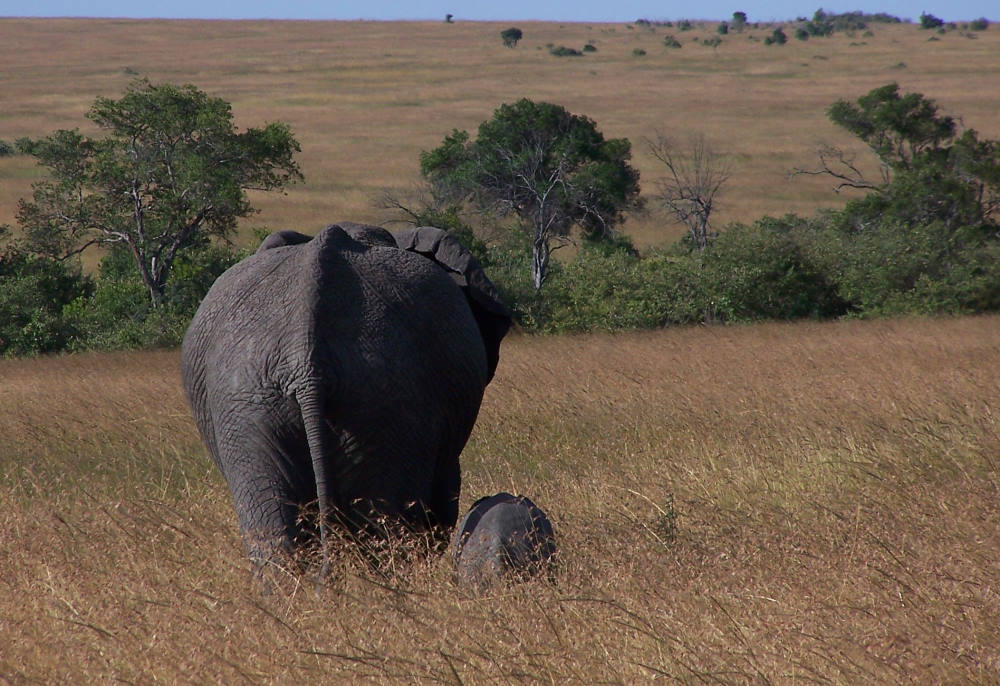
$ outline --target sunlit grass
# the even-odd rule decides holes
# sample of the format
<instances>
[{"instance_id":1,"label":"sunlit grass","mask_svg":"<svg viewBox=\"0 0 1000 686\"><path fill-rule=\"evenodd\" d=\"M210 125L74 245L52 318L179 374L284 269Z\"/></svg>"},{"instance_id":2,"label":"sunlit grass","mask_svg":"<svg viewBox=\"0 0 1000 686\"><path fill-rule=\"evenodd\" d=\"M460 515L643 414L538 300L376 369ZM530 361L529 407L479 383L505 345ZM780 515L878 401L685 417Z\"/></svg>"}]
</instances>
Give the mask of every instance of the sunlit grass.
<instances>
[{"instance_id":1,"label":"sunlit grass","mask_svg":"<svg viewBox=\"0 0 1000 686\"><path fill-rule=\"evenodd\" d=\"M453 128L473 130L501 104L524 97L555 102L594 119L607 137L629 137L646 196L652 194L660 171L642 143L659 129L681 142L698 133L733 159L733 175L719 199L716 224L794 212L805 214L844 202L821 178L786 178L791 168L813 164L819 143L849 144L853 141L826 120L824 111L836 98L855 98L876 86L897 80L904 91L920 91L987 137L1000 137L997 52L1000 32L950 32L935 42L915 25L874 25L872 36L839 34L770 48L760 43L771 27L730 34L716 50L696 42L716 35L714 21L689 31L604 24L519 22L525 37L515 50L504 48L498 35L507 23L245 22L0 19L0 85L5 95L0 121L0 140L42 136L57 128L89 127L83 116L97 95L117 97L138 74L156 81L189 82L232 103L239 127L287 121L304 147L300 160L306 179L284 195L256 201L263 212L243 222L245 235L253 225L313 231L338 219L381 222L394 217L374 202L384 189L403 193L419 180L419 152L436 146ZM25 160L0 158L0 223L13 221L17 198L29 196L32 176L24 174ZM678 235L661 215L633 218L623 227L641 245L660 244ZM544 48L548 43L579 47L590 40L599 50L582 58L555 58ZM663 48L662 39L671 32L684 44L681 50ZM633 57L635 47L647 50L645 58Z\"/></svg>"},{"instance_id":2,"label":"sunlit grass","mask_svg":"<svg viewBox=\"0 0 1000 686\"><path fill-rule=\"evenodd\" d=\"M205 457L181 391L175 351L0 361L0 585L0 675L15 682L326 682L337 681L485 683L511 681L636 683L660 677L687 683L990 682L1000 667L1000 580L997 475L1000 433L995 404L1000 381L1000 318L981 318L687 328L623 335L507 339L464 460L463 509L479 496L503 489L528 495L549 513L560 543L559 579L472 596L454 585L446 558L394 566L387 575L344 557L318 594L310 578L286 577L278 592L266 596L253 584L224 483Z\"/></svg>"}]
</instances>

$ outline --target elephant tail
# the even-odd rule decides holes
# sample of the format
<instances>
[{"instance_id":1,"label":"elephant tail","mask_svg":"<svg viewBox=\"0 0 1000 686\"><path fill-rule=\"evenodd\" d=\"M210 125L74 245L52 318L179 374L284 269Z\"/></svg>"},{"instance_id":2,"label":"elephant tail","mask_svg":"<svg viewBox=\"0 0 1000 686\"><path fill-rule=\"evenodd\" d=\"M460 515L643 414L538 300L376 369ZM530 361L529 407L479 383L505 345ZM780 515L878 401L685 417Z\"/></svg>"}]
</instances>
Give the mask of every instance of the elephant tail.
<instances>
[{"instance_id":1,"label":"elephant tail","mask_svg":"<svg viewBox=\"0 0 1000 686\"><path fill-rule=\"evenodd\" d=\"M296 399L300 409L307 440L314 475L319 515L319 529L322 552L322 566L319 579L321 581L327 577L329 569L330 522L336 507L330 487L330 462L329 457L338 444L332 435L325 418L323 397L316 383L307 382L302 390L296 393Z\"/></svg>"}]
</instances>

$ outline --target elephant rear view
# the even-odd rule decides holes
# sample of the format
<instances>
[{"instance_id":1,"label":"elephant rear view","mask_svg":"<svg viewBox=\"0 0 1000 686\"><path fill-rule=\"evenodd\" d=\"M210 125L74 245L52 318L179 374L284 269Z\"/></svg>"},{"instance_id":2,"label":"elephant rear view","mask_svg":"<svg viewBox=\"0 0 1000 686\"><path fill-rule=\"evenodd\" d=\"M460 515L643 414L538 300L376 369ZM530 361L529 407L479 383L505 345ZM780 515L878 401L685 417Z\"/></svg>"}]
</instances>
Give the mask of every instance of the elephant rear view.
<instances>
[{"instance_id":1,"label":"elephant rear view","mask_svg":"<svg viewBox=\"0 0 1000 686\"><path fill-rule=\"evenodd\" d=\"M472 255L446 232L426 226L393 235L378 227L343 223L327 227L314 238L290 231L270 235L255 254L230 269L215 282L188 328L182 348L182 376L195 419L210 456L226 478L249 555L258 565L295 550L316 533L301 517L302 508L318 503L320 540L326 544L328 526L335 521L353 533L385 520L416 530L437 531L443 538L456 522L460 482L459 457L475 422L485 388L495 371L500 343L510 324L510 313Z\"/></svg>"}]
</instances>

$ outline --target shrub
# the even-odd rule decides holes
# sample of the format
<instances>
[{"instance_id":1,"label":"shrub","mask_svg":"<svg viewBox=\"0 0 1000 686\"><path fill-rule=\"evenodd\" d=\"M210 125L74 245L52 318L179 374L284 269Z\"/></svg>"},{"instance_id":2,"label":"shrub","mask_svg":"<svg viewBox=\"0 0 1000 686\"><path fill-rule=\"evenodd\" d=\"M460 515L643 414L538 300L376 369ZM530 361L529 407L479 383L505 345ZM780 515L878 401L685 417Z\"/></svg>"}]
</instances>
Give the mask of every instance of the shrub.
<instances>
[{"instance_id":1,"label":"shrub","mask_svg":"<svg viewBox=\"0 0 1000 686\"><path fill-rule=\"evenodd\" d=\"M787 42L787 36L780 27L774 30L770 36L764 38L764 45L770 45L774 44L783 45Z\"/></svg>"},{"instance_id":2,"label":"shrub","mask_svg":"<svg viewBox=\"0 0 1000 686\"><path fill-rule=\"evenodd\" d=\"M33 355L61 351L75 333L71 323L64 318L62 311L65 305L87 293L90 287L89 280L82 275L77 264L30 255L8 247L0 256L0 354L7 356Z\"/></svg>"},{"instance_id":3,"label":"shrub","mask_svg":"<svg viewBox=\"0 0 1000 686\"><path fill-rule=\"evenodd\" d=\"M28 137L20 137L14 141L14 149L17 154L30 155L34 154L38 142Z\"/></svg>"},{"instance_id":4,"label":"shrub","mask_svg":"<svg viewBox=\"0 0 1000 686\"><path fill-rule=\"evenodd\" d=\"M596 46L590 43L587 44L583 46L583 52L596 52L597 50Z\"/></svg>"},{"instance_id":5,"label":"shrub","mask_svg":"<svg viewBox=\"0 0 1000 686\"><path fill-rule=\"evenodd\" d=\"M660 251L642 259L626 239L614 244L586 243L575 258L567 263L550 282L545 320L537 322L538 331L556 333L658 328L671 323L690 323L702 319L705 304L700 286L696 259L689 256L670 256Z\"/></svg>"},{"instance_id":6,"label":"shrub","mask_svg":"<svg viewBox=\"0 0 1000 686\"><path fill-rule=\"evenodd\" d=\"M717 29L717 33L721 35L727 35L729 31L729 25L727 21L723 21L718 24Z\"/></svg>"},{"instance_id":7,"label":"shrub","mask_svg":"<svg viewBox=\"0 0 1000 686\"><path fill-rule=\"evenodd\" d=\"M704 255L704 273L703 285L715 315L725 321L749 321L763 319L827 318L844 314L848 305L838 296L836 287L797 239L796 232L803 227L804 221L793 216L778 220L767 216L750 225L734 224L721 233Z\"/></svg>"},{"instance_id":8,"label":"shrub","mask_svg":"<svg viewBox=\"0 0 1000 686\"><path fill-rule=\"evenodd\" d=\"M922 13L920 16L920 27L923 29L934 29L943 27L944 21L933 15L928 13Z\"/></svg>"},{"instance_id":9,"label":"shrub","mask_svg":"<svg viewBox=\"0 0 1000 686\"><path fill-rule=\"evenodd\" d=\"M575 49L564 46L554 46L549 49L550 54L557 57L576 56L582 56L583 53Z\"/></svg>"},{"instance_id":10,"label":"shrub","mask_svg":"<svg viewBox=\"0 0 1000 686\"><path fill-rule=\"evenodd\" d=\"M670 48L681 48L682 44L671 34L667 34L663 40L663 46Z\"/></svg>"},{"instance_id":11,"label":"shrub","mask_svg":"<svg viewBox=\"0 0 1000 686\"><path fill-rule=\"evenodd\" d=\"M631 54L635 57L641 57L646 55L647 54L645 50L641 48L634 48Z\"/></svg>"},{"instance_id":12,"label":"shrub","mask_svg":"<svg viewBox=\"0 0 1000 686\"><path fill-rule=\"evenodd\" d=\"M987 29L989 25L989 22L985 17L973 20L969 24L969 29L975 31L982 31Z\"/></svg>"},{"instance_id":13,"label":"shrub","mask_svg":"<svg viewBox=\"0 0 1000 686\"><path fill-rule=\"evenodd\" d=\"M178 258L166 287L163 300L155 309L151 304L148 289L135 273L131 257L121 248L112 249L101 261L92 292L78 297L63 310L64 317L74 334L65 344L72 350L97 349L133 349L179 345L189 322L207 291L218 276L241 257L227 246L207 243L193 248Z\"/></svg>"},{"instance_id":14,"label":"shrub","mask_svg":"<svg viewBox=\"0 0 1000 686\"><path fill-rule=\"evenodd\" d=\"M15 153L15 149L13 145L3 140L0 140L0 157L4 157L12 155Z\"/></svg>"}]
</instances>

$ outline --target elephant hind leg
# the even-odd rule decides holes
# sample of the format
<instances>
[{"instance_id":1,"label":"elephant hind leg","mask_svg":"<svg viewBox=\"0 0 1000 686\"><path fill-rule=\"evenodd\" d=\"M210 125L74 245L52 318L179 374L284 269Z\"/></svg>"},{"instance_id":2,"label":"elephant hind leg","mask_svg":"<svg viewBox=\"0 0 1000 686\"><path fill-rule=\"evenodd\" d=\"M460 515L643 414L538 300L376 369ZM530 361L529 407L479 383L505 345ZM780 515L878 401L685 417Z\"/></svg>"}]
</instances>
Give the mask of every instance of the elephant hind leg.
<instances>
[{"instance_id":1,"label":"elephant hind leg","mask_svg":"<svg viewBox=\"0 0 1000 686\"><path fill-rule=\"evenodd\" d=\"M457 522L461 482L461 476L460 465L458 457L440 457L436 465L430 503L428 507L432 519L431 524L438 548L442 550L447 547L451 531Z\"/></svg>"}]
</instances>

